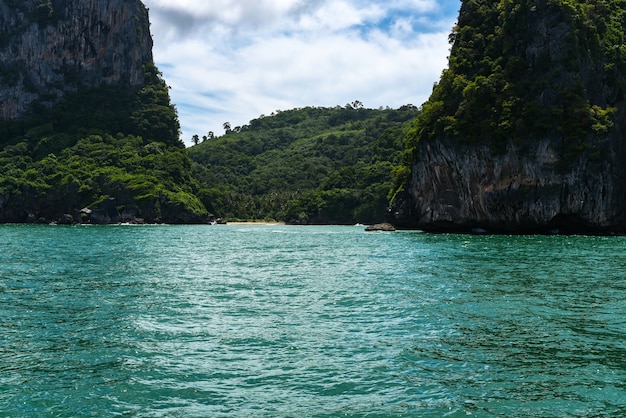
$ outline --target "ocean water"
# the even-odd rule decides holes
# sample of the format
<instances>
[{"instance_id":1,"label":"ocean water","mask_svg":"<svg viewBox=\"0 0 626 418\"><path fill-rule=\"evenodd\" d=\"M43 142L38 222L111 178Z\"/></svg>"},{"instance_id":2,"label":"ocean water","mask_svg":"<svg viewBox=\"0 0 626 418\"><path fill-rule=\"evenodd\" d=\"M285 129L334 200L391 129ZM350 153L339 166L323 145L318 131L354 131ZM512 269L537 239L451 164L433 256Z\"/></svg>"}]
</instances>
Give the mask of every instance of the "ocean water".
<instances>
[{"instance_id":1,"label":"ocean water","mask_svg":"<svg viewBox=\"0 0 626 418\"><path fill-rule=\"evenodd\" d=\"M417 232L365 233L362 227L229 226L44 226L0 225L0 417L17 417L615 417L626 416L626 237L431 235Z\"/></svg>"}]
</instances>

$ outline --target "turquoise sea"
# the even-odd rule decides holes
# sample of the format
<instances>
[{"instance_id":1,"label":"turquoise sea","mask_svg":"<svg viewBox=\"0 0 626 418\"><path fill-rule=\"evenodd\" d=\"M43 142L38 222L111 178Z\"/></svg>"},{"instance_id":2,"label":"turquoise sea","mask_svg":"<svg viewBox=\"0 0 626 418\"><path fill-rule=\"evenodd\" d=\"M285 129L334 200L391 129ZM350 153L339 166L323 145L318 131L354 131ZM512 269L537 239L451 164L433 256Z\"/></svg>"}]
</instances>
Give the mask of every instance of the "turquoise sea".
<instances>
[{"instance_id":1,"label":"turquoise sea","mask_svg":"<svg viewBox=\"0 0 626 418\"><path fill-rule=\"evenodd\" d=\"M0 417L615 417L626 416L626 237L430 235L418 232L366 233L362 227L228 226L46 226L0 225Z\"/></svg>"}]
</instances>

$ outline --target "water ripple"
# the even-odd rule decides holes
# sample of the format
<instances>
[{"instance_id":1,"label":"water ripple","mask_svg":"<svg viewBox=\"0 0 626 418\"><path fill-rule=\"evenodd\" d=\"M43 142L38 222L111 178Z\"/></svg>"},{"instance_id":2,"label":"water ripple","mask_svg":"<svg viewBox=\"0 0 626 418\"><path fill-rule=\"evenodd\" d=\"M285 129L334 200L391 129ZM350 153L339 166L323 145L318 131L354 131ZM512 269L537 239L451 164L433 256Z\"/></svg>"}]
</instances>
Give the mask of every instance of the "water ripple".
<instances>
[{"instance_id":1,"label":"water ripple","mask_svg":"<svg viewBox=\"0 0 626 418\"><path fill-rule=\"evenodd\" d=\"M339 227L122 226L112 227L0 226L4 239L0 257L0 416L273 417L312 416L321 417L468 416L548 417L621 416L626 414L626 286L624 250L626 239L617 237L532 237L430 235L418 233L366 234L361 228Z\"/></svg>"}]
</instances>

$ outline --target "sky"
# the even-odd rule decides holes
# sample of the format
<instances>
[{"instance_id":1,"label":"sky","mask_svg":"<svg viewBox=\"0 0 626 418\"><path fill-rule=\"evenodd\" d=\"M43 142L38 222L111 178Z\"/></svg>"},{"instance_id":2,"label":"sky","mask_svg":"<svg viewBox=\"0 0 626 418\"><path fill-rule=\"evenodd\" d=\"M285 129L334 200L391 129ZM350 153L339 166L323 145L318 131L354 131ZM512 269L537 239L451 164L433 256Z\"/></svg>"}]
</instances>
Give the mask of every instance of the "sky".
<instances>
[{"instance_id":1,"label":"sky","mask_svg":"<svg viewBox=\"0 0 626 418\"><path fill-rule=\"evenodd\" d=\"M218 135L224 134L223 124L228 121L232 127L241 126L262 115L270 115L276 111L308 106L331 107L359 101L367 108L390 107L395 108L408 104L419 106L426 101L446 65L450 47L448 37L458 15L461 0L143 0L149 9L154 46L153 50L155 62L171 89L170 96L178 111L184 142L189 146L194 133L201 137L211 131Z\"/></svg>"}]
</instances>

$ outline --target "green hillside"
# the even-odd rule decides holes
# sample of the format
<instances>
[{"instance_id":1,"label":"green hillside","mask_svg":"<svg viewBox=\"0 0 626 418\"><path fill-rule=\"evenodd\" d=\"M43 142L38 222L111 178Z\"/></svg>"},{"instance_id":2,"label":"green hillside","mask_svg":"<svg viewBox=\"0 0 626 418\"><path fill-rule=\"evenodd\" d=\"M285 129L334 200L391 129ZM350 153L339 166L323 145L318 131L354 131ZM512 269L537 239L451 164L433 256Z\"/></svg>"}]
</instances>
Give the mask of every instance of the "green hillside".
<instances>
[{"instance_id":1,"label":"green hillside","mask_svg":"<svg viewBox=\"0 0 626 418\"><path fill-rule=\"evenodd\" d=\"M489 140L496 151L503 151L508 141L521 145L527 141L544 137L563 137L562 151L570 158L589 148L588 140L604 136L612 127L616 103L624 99L626 84L626 41L625 37L626 1L523 0L519 1L501 0L497 1L463 1L458 23L449 38L452 45L449 63L407 139L411 151L421 139L437 137L472 143Z\"/></svg>"},{"instance_id":2,"label":"green hillside","mask_svg":"<svg viewBox=\"0 0 626 418\"><path fill-rule=\"evenodd\" d=\"M207 212L195 195L198 185L191 173L191 162L179 137L179 124L176 110L170 103L168 88L155 67L151 65L145 67L146 81L144 87L100 87L80 90L64 99L53 108L36 105L32 116L15 121L0 121L0 222L22 222L35 219L53 221L65 214L73 215L73 222L83 221L77 210L87 207L94 209L105 200L114 199L120 210L129 205L136 206L135 215L148 222L159 221L175 223L206 222Z\"/></svg>"},{"instance_id":3,"label":"green hillside","mask_svg":"<svg viewBox=\"0 0 626 418\"><path fill-rule=\"evenodd\" d=\"M195 164L195 174L202 184L203 189L199 196L209 210L218 216L233 220L270 219L293 223L338 224L369 223L381 221L385 218L394 167L401 166L404 146L402 139L406 123L418 116L415 106L405 106L398 109L375 110L363 108L359 102L344 107L326 108L311 107L279 112L274 115L253 120L248 125L230 130L222 137L210 138L188 150Z\"/></svg>"}]
</instances>

